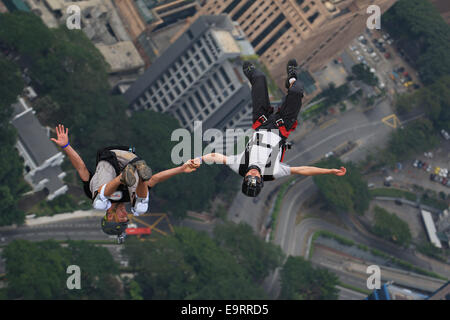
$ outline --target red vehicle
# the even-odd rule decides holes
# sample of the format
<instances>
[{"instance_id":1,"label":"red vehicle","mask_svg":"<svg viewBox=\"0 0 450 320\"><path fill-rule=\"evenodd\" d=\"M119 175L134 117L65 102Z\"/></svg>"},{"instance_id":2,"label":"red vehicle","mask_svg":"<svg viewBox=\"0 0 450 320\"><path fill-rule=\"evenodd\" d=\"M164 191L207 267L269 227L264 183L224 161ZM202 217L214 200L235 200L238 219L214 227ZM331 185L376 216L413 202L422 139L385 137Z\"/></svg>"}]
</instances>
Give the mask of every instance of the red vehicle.
<instances>
[{"instance_id":1,"label":"red vehicle","mask_svg":"<svg viewBox=\"0 0 450 320\"><path fill-rule=\"evenodd\" d=\"M128 228L125 230L127 235L149 235L151 233L151 229L149 228Z\"/></svg>"},{"instance_id":2,"label":"red vehicle","mask_svg":"<svg viewBox=\"0 0 450 320\"><path fill-rule=\"evenodd\" d=\"M384 56L385 56L386 59L390 59L391 55L389 52L386 52Z\"/></svg>"}]
</instances>

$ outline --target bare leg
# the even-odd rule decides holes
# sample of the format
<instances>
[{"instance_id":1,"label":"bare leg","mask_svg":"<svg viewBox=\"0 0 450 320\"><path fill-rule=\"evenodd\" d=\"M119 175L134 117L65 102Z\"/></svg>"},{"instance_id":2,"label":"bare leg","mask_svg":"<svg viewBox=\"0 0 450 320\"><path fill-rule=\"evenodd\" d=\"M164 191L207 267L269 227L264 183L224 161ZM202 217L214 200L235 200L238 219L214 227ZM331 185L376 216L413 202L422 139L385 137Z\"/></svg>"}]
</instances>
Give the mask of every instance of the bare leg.
<instances>
[{"instance_id":1,"label":"bare leg","mask_svg":"<svg viewBox=\"0 0 450 320\"><path fill-rule=\"evenodd\" d=\"M136 195L140 198L146 198L148 193L148 187L146 183L140 178L138 184L136 188Z\"/></svg>"},{"instance_id":2,"label":"bare leg","mask_svg":"<svg viewBox=\"0 0 450 320\"><path fill-rule=\"evenodd\" d=\"M121 177L122 174L121 174L106 184L104 194L106 197L110 196L117 190L121 183L120 181ZM100 193L101 189L102 186L98 189L98 193Z\"/></svg>"}]
</instances>

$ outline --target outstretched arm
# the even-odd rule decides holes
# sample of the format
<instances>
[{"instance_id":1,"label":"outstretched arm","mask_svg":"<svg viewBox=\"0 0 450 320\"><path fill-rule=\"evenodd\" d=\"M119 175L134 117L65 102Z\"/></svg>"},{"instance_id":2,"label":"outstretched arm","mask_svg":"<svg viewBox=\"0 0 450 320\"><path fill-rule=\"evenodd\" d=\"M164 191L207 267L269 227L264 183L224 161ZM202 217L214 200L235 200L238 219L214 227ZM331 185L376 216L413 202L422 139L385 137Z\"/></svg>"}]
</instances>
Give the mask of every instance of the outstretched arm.
<instances>
[{"instance_id":1,"label":"outstretched arm","mask_svg":"<svg viewBox=\"0 0 450 320\"><path fill-rule=\"evenodd\" d=\"M89 172L84 162L75 150L69 145L63 149L67 155L73 166L77 171L82 181L89 181ZM63 125L59 124L56 128L57 139L51 138L51 140L61 147L65 146L69 143L68 134L68 128L65 129Z\"/></svg>"},{"instance_id":2,"label":"outstretched arm","mask_svg":"<svg viewBox=\"0 0 450 320\"><path fill-rule=\"evenodd\" d=\"M339 169L328 169L315 167L307 166L301 166L299 167L291 167L291 174L298 174L307 176L311 176L323 174L333 174L337 176L342 176L346 174L346 170L344 166Z\"/></svg>"},{"instance_id":3,"label":"outstretched arm","mask_svg":"<svg viewBox=\"0 0 450 320\"><path fill-rule=\"evenodd\" d=\"M183 173L189 173L196 170L200 165L199 162L194 162L193 160L189 160L181 166L166 170L160 172L152 176L149 180L144 183L146 183L148 187L153 187L157 184L166 180L176 175Z\"/></svg>"},{"instance_id":4,"label":"outstretched arm","mask_svg":"<svg viewBox=\"0 0 450 320\"><path fill-rule=\"evenodd\" d=\"M207 163L211 163L226 164L226 156L223 155L218 153L209 153L211 154L207 154L201 157L202 161L203 161ZM196 160L195 158L194 160Z\"/></svg>"}]
</instances>

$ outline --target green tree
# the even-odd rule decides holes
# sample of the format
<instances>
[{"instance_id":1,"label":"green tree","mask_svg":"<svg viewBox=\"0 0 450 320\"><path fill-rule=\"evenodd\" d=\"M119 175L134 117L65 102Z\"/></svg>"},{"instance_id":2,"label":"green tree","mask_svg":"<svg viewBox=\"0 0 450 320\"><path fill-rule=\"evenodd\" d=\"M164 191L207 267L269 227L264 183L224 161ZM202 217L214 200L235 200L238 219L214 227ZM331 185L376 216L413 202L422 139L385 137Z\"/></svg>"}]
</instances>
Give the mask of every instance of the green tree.
<instances>
[{"instance_id":1,"label":"green tree","mask_svg":"<svg viewBox=\"0 0 450 320\"><path fill-rule=\"evenodd\" d=\"M338 297L338 290L335 286L339 284L337 276L325 269L315 268L307 261L300 257L289 256L280 273L281 281L281 288L280 299L293 300L336 300Z\"/></svg>"},{"instance_id":2,"label":"green tree","mask_svg":"<svg viewBox=\"0 0 450 320\"><path fill-rule=\"evenodd\" d=\"M255 282L261 282L264 278L268 276L270 272L281 265L284 255L280 247L271 243L267 243L262 239L254 234L253 230L248 224L242 223L237 224L229 222L215 226L214 233L214 238L218 245L225 248L236 259L239 264L245 268Z\"/></svg>"},{"instance_id":3,"label":"green tree","mask_svg":"<svg viewBox=\"0 0 450 320\"><path fill-rule=\"evenodd\" d=\"M442 76L450 74L450 27L444 20L432 3L426 0L399 0L382 16L383 24L392 36L396 39L398 44L410 58L411 62L417 65L422 82L427 85L433 83Z\"/></svg>"},{"instance_id":4,"label":"green tree","mask_svg":"<svg viewBox=\"0 0 450 320\"><path fill-rule=\"evenodd\" d=\"M355 64L352 68L352 72L358 80L362 81L366 84L372 86L374 86L378 84L378 80L376 76L372 73L367 65L361 63L359 64Z\"/></svg>"},{"instance_id":5,"label":"green tree","mask_svg":"<svg viewBox=\"0 0 450 320\"><path fill-rule=\"evenodd\" d=\"M14 63L4 58L0 55L0 93L0 225L7 225L15 223L22 223L24 220L24 213L17 209L17 203L21 193L28 187L23 179L23 161L20 157L15 146L17 139L16 129L10 123L13 112L12 103L16 102L18 96L22 91L24 86L18 66Z\"/></svg>"},{"instance_id":6,"label":"green tree","mask_svg":"<svg viewBox=\"0 0 450 320\"><path fill-rule=\"evenodd\" d=\"M186 228L176 228L176 234L162 238L153 243L134 241L125 242L125 253L130 257L130 265L136 272L135 280L142 289L142 298L148 299L261 299L266 297L262 289L252 282L248 273L234 258L228 251L219 246L205 232L199 232Z\"/></svg>"},{"instance_id":7,"label":"green tree","mask_svg":"<svg viewBox=\"0 0 450 320\"><path fill-rule=\"evenodd\" d=\"M374 210L375 214L374 219L374 223L373 232L379 236L396 243L406 246L410 243L411 239L411 234L409 229L408 224L394 214L388 212L382 208L376 206Z\"/></svg>"},{"instance_id":8,"label":"green tree","mask_svg":"<svg viewBox=\"0 0 450 320\"><path fill-rule=\"evenodd\" d=\"M342 166L346 167L347 171L346 175L339 177L332 175L322 175L314 176L313 180L319 189L321 194L324 198L328 205L337 210L353 213L363 214L369 207L370 196L366 181L363 178L358 167L352 163L343 163L341 160L334 157L331 157L316 164L318 167L331 168L338 168Z\"/></svg>"},{"instance_id":9,"label":"green tree","mask_svg":"<svg viewBox=\"0 0 450 320\"><path fill-rule=\"evenodd\" d=\"M1 255L6 259L7 289L8 299L118 299L122 297L119 280L117 280L118 268L107 249L95 246L86 242L70 241L67 247L63 247L55 241L51 240L39 242L31 242L24 240L15 240L6 247ZM81 290L69 290L65 284L69 276L66 271L69 265L76 265L80 267L81 273Z\"/></svg>"}]
</instances>

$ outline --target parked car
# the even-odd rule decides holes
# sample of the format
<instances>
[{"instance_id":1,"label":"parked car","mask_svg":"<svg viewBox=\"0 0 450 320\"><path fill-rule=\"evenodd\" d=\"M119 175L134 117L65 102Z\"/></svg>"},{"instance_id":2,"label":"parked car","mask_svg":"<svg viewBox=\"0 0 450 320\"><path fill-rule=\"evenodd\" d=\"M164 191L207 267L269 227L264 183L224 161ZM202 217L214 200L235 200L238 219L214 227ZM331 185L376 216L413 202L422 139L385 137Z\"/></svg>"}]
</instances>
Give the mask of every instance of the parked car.
<instances>
[{"instance_id":1,"label":"parked car","mask_svg":"<svg viewBox=\"0 0 450 320\"><path fill-rule=\"evenodd\" d=\"M440 171L440 167L435 167L434 173L437 175L438 175Z\"/></svg>"},{"instance_id":2,"label":"parked car","mask_svg":"<svg viewBox=\"0 0 450 320\"><path fill-rule=\"evenodd\" d=\"M430 177L429 177L431 181L434 181L436 175L432 173L431 175L430 173Z\"/></svg>"},{"instance_id":3,"label":"parked car","mask_svg":"<svg viewBox=\"0 0 450 320\"><path fill-rule=\"evenodd\" d=\"M432 168L431 164L430 166L429 164L426 169L427 172L430 172Z\"/></svg>"},{"instance_id":4,"label":"parked car","mask_svg":"<svg viewBox=\"0 0 450 320\"><path fill-rule=\"evenodd\" d=\"M397 199L395 201L396 206L397 205L402 205L403 204L401 200Z\"/></svg>"},{"instance_id":5,"label":"parked car","mask_svg":"<svg viewBox=\"0 0 450 320\"><path fill-rule=\"evenodd\" d=\"M422 169L426 170L426 169L428 165L426 162L423 162L422 165Z\"/></svg>"},{"instance_id":6,"label":"parked car","mask_svg":"<svg viewBox=\"0 0 450 320\"><path fill-rule=\"evenodd\" d=\"M416 159L413 163L413 167L417 167L416 168L418 167L418 162L420 161Z\"/></svg>"},{"instance_id":7,"label":"parked car","mask_svg":"<svg viewBox=\"0 0 450 320\"><path fill-rule=\"evenodd\" d=\"M386 51L387 50L383 47L380 47L379 50L380 52L385 53Z\"/></svg>"},{"instance_id":8,"label":"parked car","mask_svg":"<svg viewBox=\"0 0 450 320\"><path fill-rule=\"evenodd\" d=\"M391 186L391 183L388 181L384 181L384 186L389 187Z\"/></svg>"},{"instance_id":9,"label":"parked car","mask_svg":"<svg viewBox=\"0 0 450 320\"><path fill-rule=\"evenodd\" d=\"M442 185L447 185L447 184L449 180L447 178L443 178L442 183Z\"/></svg>"},{"instance_id":10,"label":"parked car","mask_svg":"<svg viewBox=\"0 0 450 320\"><path fill-rule=\"evenodd\" d=\"M373 53L374 51L375 50L371 47L368 47L367 52L369 53Z\"/></svg>"},{"instance_id":11,"label":"parked car","mask_svg":"<svg viewBox=\"0 0 450 320\"><path fill-rule=\"evenodd\" d=\"M373 188L375 186L374 183L369 183L368 186L368 188Z\"/></svg>"},{"instance_id":12,"label":"parked car","mask_svg":"<svg viewBox=\"0 0 450 320\"><path fill-rule=\"evenodd\" d=\"M388 52L386 52L384 56L385 56L386 59L390 59L391 58L391 54Z\"/></svg>"},{"instance_id":13,"label":"parked car","mask_svg":"<svg viewBox=\"0 0 450 320\"><path fill-rule=\"evenodd\" d=\"M441 131L442 136L446 139L444 140L449 140L450 138L450 136L448 132L443 129Z\"/></svg>"},{"instance_id":14,"label":"parked car","mask_svg":"<svg viewBox=\"0 0 450 320\"><path fill-rule=\"evenodd\" d=\"M418 168L422 168L423 164L421 160L419 160L418 164Z\"/></svg>"}]
</instances>

